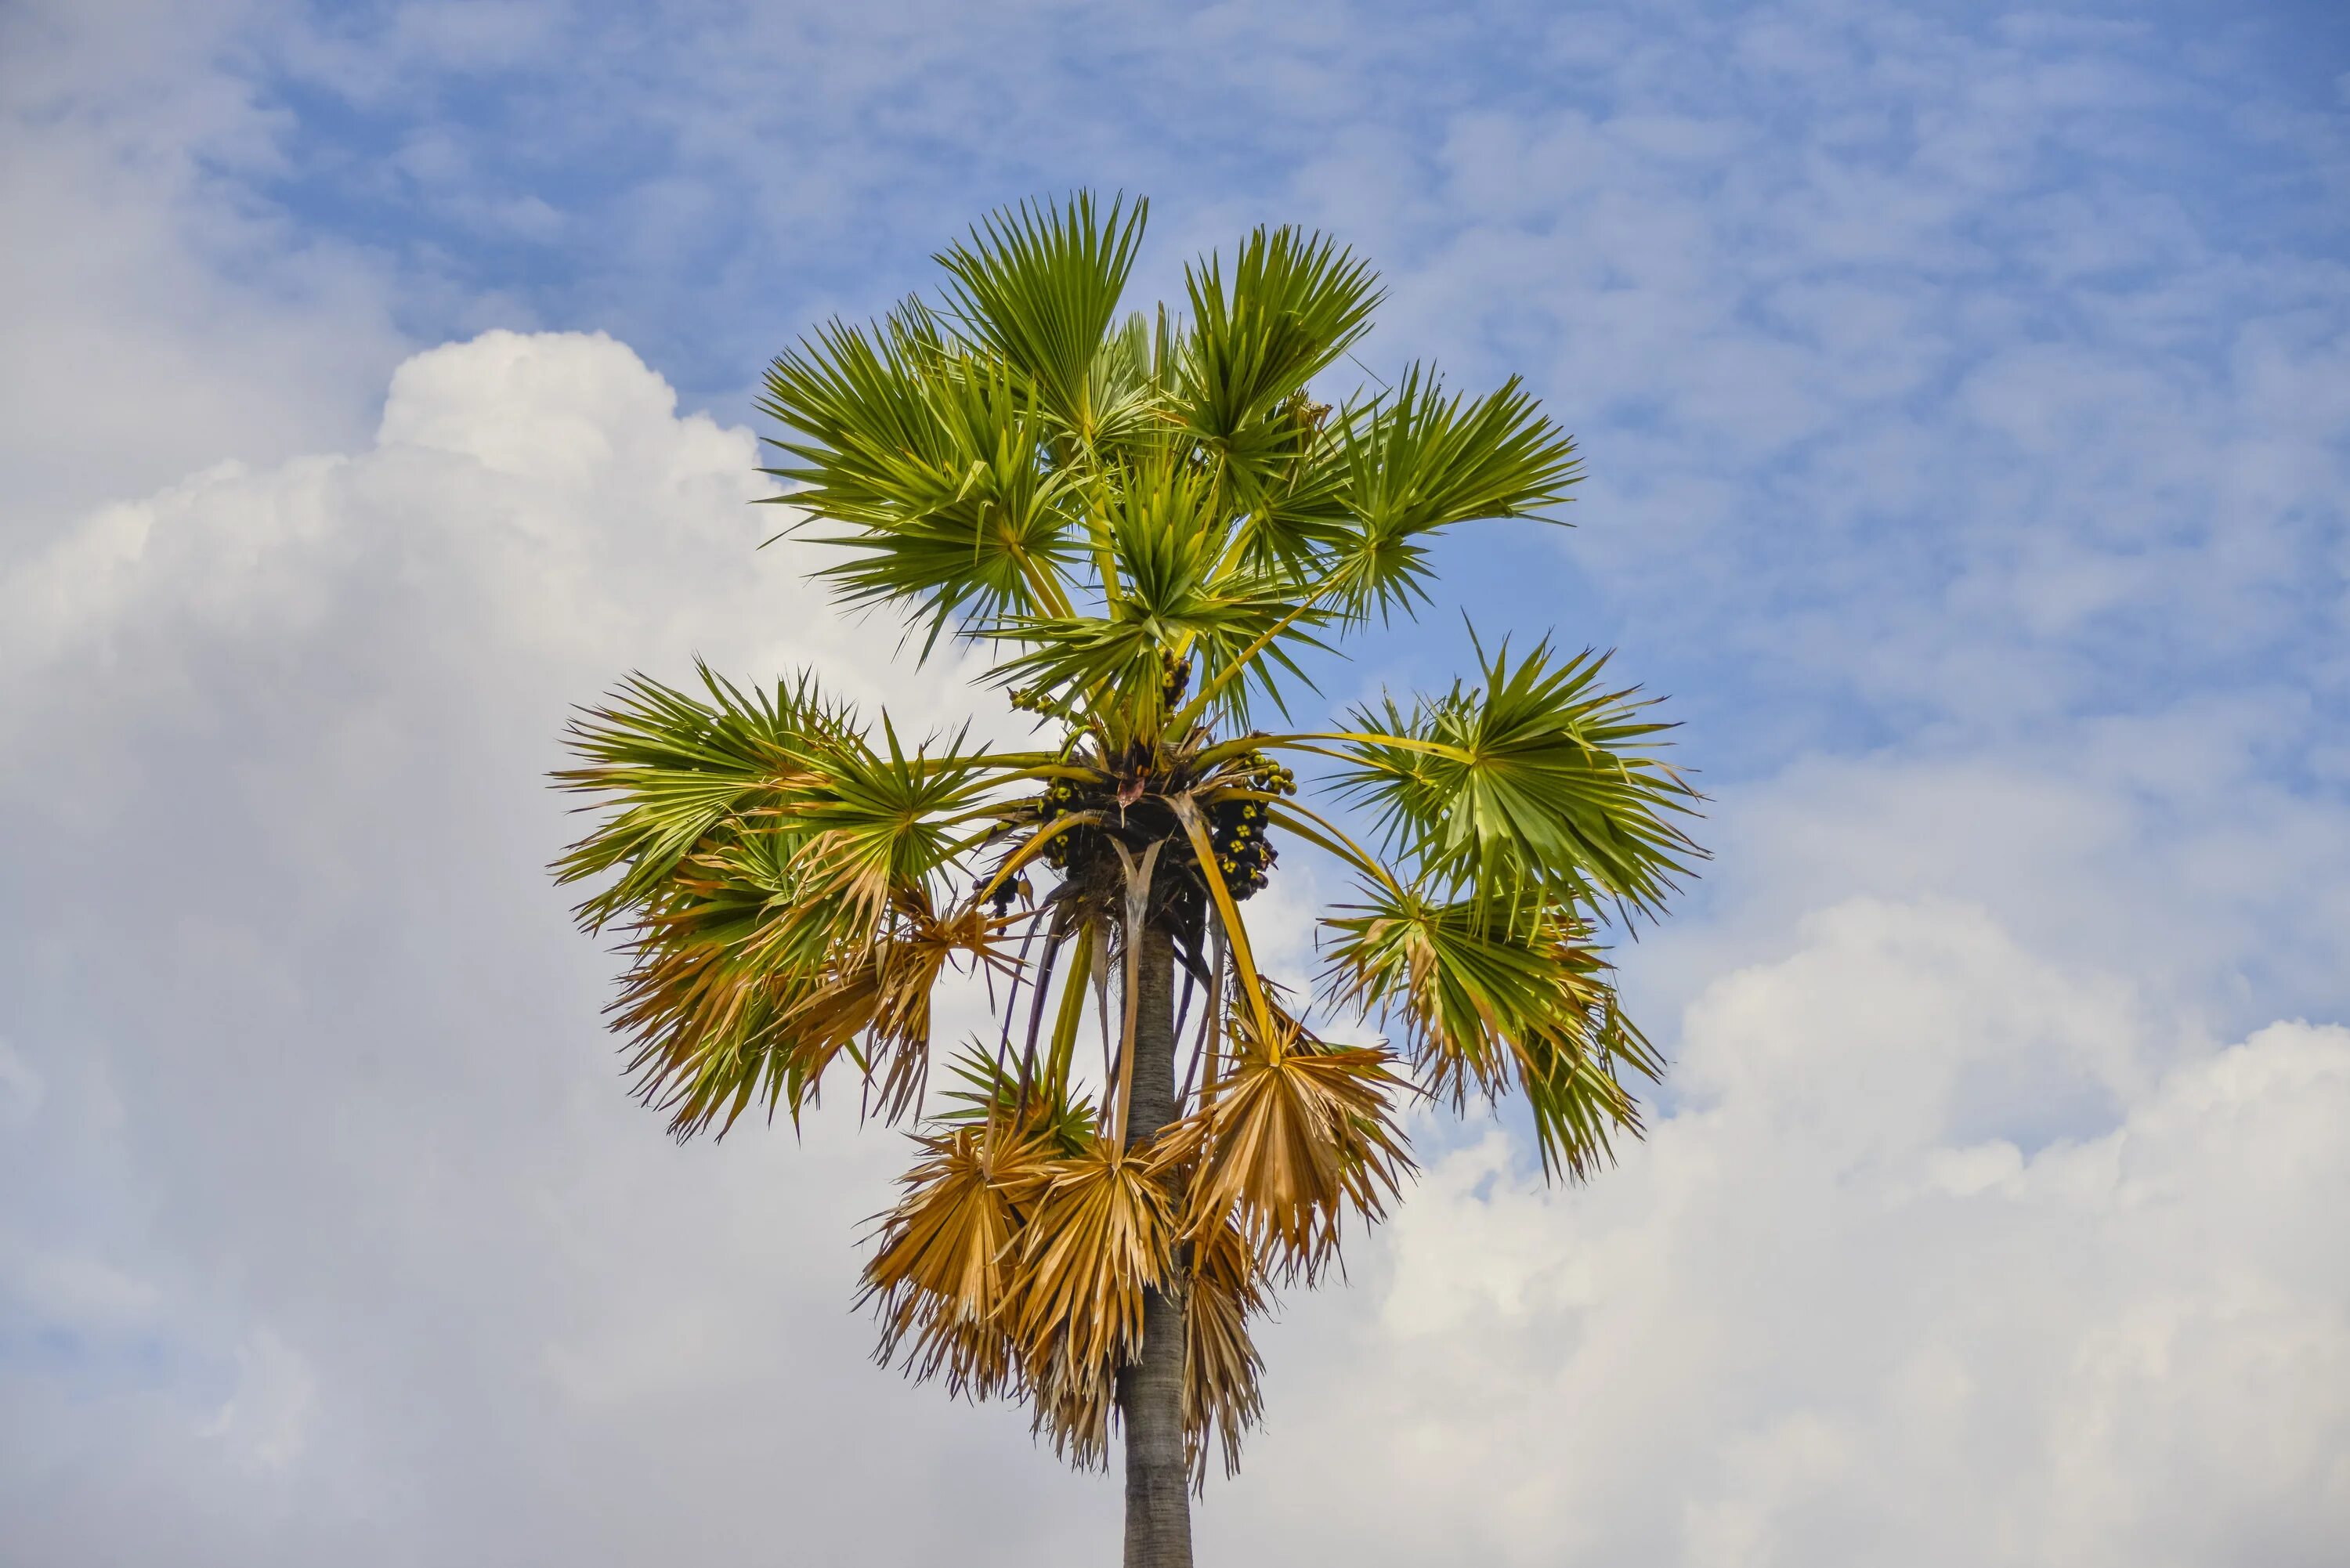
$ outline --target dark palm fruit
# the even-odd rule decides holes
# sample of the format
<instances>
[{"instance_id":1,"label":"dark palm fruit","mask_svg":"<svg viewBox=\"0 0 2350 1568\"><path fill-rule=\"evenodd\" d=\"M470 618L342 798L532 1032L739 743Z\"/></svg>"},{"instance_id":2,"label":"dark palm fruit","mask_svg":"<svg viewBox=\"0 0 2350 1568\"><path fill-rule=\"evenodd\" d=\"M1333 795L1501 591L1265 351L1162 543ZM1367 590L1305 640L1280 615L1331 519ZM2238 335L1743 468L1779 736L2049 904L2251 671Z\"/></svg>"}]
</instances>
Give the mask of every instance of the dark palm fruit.
<instances>
[{"instance_id":1,"label":"dark palm fruit","mask_svg":"<svg viewBox=\"0 0 2350 1568\"><path fill-rule=\"evenodd\" d=\"M1267 885L1270 867L1277 857L1267 838L1263 806L1252 800L1225 800L1210 809L1209 826L1217 870L1222 874L1230 893L1237 900L1249 897ZM1262 784L1267 782L1260 778L1248 781Z\"/></svg>"},{"instance_id":2,"label":"dark palm fruit","mask_svg":"<svg viewBox=\"0 0 2350 1568\"><path fill-rule=\"evenodd\" d=\"M1048 825L1079 806L1077 789L1066 781L1057 781L1035 801L1035 818L1040 826ZM1063 833L1048 840L1041 853L1041 858L1054 870L1066 870L1067 864L1070 836Z\"/></svg>"},{"instance_id":3,"label":"dark palm fruit","mask_svg":"<svg viewBox=\"0 0 2350 1568\"><path fill-rule=\"evenodd\" d=\"M1014 899L1024 900L1030 898L1033 890L1026 877L1016 872L997 881L993 876L978 877L973 884L974 894L984 893L993 914L1000 919L1008 915Z\"/></svg>"}]
</instances>

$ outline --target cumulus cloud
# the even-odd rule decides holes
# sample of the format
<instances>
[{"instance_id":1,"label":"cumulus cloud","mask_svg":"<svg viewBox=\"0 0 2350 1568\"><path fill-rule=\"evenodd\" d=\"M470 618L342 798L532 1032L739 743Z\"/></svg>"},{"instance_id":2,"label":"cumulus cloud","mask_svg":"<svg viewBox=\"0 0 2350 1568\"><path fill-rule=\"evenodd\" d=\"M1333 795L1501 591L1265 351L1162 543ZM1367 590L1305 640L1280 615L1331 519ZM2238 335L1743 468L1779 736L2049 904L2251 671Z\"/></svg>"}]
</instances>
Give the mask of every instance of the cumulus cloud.
<instances>
[{"instance_id":1,"label":"cumulus cloud","mask_svg":"<svg viewBox=\"0 0 2350 1568\"><path fill-rule=\"evenodd\" d=\"M386 271L363 244L297 231L254 189L282 167L288 119L248 79L221 66L267 7L244 0L198 4L32 0L0 14L0 199L16 238L0 257L0 445L10 488L0 555L42 547L98 501L142 493L230 453L267 461L363 435L382 376L408 348L393 322Z\"/></svg>"},{"instance_id":2,"label":"cumulus cloud","mask_svg":"<svg viewBox=\"0 0 2350 1568\"><path fill-rule=\"evenodd\" d=\"M0 1507L28 1561L638 1563L744 1551L885 1561L1078 1558L1114 1537L1115 1488L1058 1471L1012 1410L959 1410L865 1364L870 1331L846 1313L858 1220L884 1200L896 1149L837 1117L680 1151L623 1095L597 1020L612 961L572 932L541 868L570 829L542 782L565 711L633 665L680 677L696 653L751 679L804 665L918 727L948 722L972 701L951 663L912 668L892 626L831 615L799 545L752 549L772 528L750 434L678 412L669 387L609 338L493 333L401 365L371 444L269 466L223 465L109 509L0 579L0 806L17 826L1 945ZM2220 1052L2182 1046L2141 973L2019 938L2006 916L1929 896L1939 873L1858 901L1826 870L1788 898L1807 924L1723 940L1693 979L1670 1108L1621 1169L1586 1191L1544 1194L1507 1139L1430 1130L1430 1168L1393 1227L1357 1252L1353 1289L1296 1302L1271 1334L1273 1426L1201 1520L1211 1552L1384 1562L2123 1561L2309 1561L2346 1525L2345 1262L2327 1239L2345 1194L2350 1036L2282 1023Z\"/></svg>"},{"instance_id":3,"label":"cumulus cloud","mask_svg":"<svg viewBox=\"0 0 2350 1568\"><path fill-rule=\"evenodd\" d=\"M1314 1312L1280 1352L1305 1365L1283 1381L1235 1541L1275 1533L1300 1496L1351 1498L1325 1549L1333 1560L1726 1564L1871 1561L1946 1563L2328 1562L2350 1526L2350 1262L2334 1234L2350 1184L2350 1031L2291 1023L2158 1074L2132 985L2046 962L1972 908L1861 899L1809 919L1793 955L1718 979L1689 1010L1678 1073L1690 1097L1617 1172L1584 1193L1546 1194L1526 1184L1523 1153L1498 1132L1436 1161L1398 1220L1369 1300ZM2089 1095L2109 1106L2084 1136L2034 1139L2051 1103Z\"/></svg>"},{"instance_id":4,"label":"cumulus cloud","mask_svg":"<svg viewBox=\"0 0 2350 1568\"><path fill-rule=\"evenodd\" d=\"M617 1563L761 1540L771 1485L837 1500L807 1540L848 1545L879 1505L881 1451L904 1480L944 1500L993 1468L1011 1415L969 1424L862 1365L870 1335L846 1314L858 1223L883 1200L892 1151L835 1123L679 1153L623 1095L598 1016L613 961L572 931L542 868L574 828L543 783L567 712L633 667L688 679L696 653L747 680L815 665L837 691L920 730L967 711L951 659L910 669L894 628L832 617L800 547L754 548L775 526L750 434L675 413L670 389L608 338L492 334L402 365L371 446L264 468L226 464L111 509L1 580L0 798L17 818L5 937L8 1203L0 1207L0 1485L14 1539L43 1563L166 1552L178 1560L527 1560L555 1550Z\"/></svg>"}]
</instances>

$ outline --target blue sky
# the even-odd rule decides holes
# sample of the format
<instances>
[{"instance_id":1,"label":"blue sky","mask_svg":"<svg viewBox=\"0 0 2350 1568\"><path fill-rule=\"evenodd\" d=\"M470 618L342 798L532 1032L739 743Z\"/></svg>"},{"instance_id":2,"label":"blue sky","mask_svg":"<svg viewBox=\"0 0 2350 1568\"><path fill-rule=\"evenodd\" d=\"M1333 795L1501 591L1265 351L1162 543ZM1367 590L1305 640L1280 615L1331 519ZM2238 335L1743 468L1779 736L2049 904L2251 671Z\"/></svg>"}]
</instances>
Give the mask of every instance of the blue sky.
<instances>
[{"instance_id":1,"label":"blue sky","mask_svg":"<svg viewBox=\"0 0 2350 1568\"><path fill-rule=\"evenodd\" d=\"M17 6L0 19L0 197L18 236L0 265L0 1516L22 1520L28 1560L639 1562L773 1543L779 1487L807 1558L848 1549L886 1509L912 1563L981 1522L1003 1560L1079 1560L1107 1538L1110 1489L1056 1472L1012 1412L957 1410L868 1368L847 1282L894 1154L838 1129L678 1154L620 1094L595 1019L610 976L538 872L569 826L537 787L562 711L634 664L677 672L695 650L751 677L801 664L925 722L960 711L954 669L890 664L894 628L831 617L788 549L758 554L749 398L763 362L811 322L932 286L928 255L992 205L1087 185L1154 202L1138 301L1177 293L1183 261L1268 221L1325 227L1376 261L1389 286L1367 371L1432 358L1465 386L1520 372L1581 441L1588 474L1565 534L1513 524L1451 545L1440 601L1327 675L1332 700L1450 679L1478 629L1605 646L1669 706L1711 794L1709 874L1627 957L1626 985L1677 1062L1652 1140L1589 1190L1546 1195L1509 1138L1430 1130L1422 1184L1343 1291L1295 1304L1271 1336L1273 1425L1201 1516L1208 1542L1393 1562L2321 1562L2350 1528L2350 1263L2334 1235L2350 1187L2350 20L2326 5L1391 6L290 5L125 0ZM1306 964L1312 872L1268 912Z\"/></svg>"},{"instance_id":2,"label":"blue sky","mask_svg":"<svg viewBox=\"0 0 2350 1568\"><path fill-rule=\"evenodd\" d=\"M978 26L896 6L816 22L759 8L471 6L447 13L337 5L302 27L251 26L231 54L273 130L265 155L219 173L307 244L356 249L387 274L390 320L419 344L498 324L610 331L698 405L740 420L764 358L816 317L868 312L931 281L927 253L986 206L1082 184L1146 191L1159 202L1152 294L1193 251L1266 218L1327 225L1371 253L1394 282L1389 323L1365 357L1374 371L1424 356L1471 379L1522 370L1584 437L1594 479L1567 572L1512 572L1485 540L1462 545L1454 580L1484 618L1621 643L1707 727L1710 770L1730 778L1811 745L1882 745L1953 715L1989 724L2166 705L2199 685L2257 681L2323 642L2333 606L2322 516L2284 505L2254 581L2205 578L2229 443L2245 435L2258 356L2339 335L2341 243L2340 21L2324 9L1812 12L1774 22L1679 5L1591 14L1502 7L1446 16L1285 7L1280 22L1215 9L1152 22L1076 7L1011 8ZM1950 643L1990 635L2028 691L1959 696ZM1856 637L1901 641L1942 670L1859 671L1846 656ZM1982 581L2033 564L2037 587Z\"/></svg>"}]
</instances>

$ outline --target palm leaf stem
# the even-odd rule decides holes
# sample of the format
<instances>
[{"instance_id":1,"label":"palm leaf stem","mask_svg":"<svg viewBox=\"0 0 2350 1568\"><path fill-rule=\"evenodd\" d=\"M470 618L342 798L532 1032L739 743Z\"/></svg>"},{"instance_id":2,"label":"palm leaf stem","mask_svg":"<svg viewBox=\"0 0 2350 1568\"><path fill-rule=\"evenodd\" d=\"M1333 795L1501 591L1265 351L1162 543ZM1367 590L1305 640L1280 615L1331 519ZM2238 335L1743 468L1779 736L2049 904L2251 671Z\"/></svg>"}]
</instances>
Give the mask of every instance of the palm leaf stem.
<instances>
[{"instance_id":1,"label":"palm leaf stem","mask_svg":"<svg viewBox=\"0 0 2350 1568\"><path fill-rule=\"evenodd\" d=\"M1228 888L1218 866L1212 845L1195 802L1187 794L1173 801L1176 813L1192 845L1196 859L1230 941L1242 984L1258 1023L1267 1039L1273 1038L1272 1015L1243 928Z\"/></svg>"},{"instance_id":2,"label":"palm leaf stem","mask_svg":"<svg viewBox=\"0 0 2350 1568\"><path fill-rule=\"evenodd\" d=\"M1178 1003L1174 1029L1177 1039L1180 1038L1188 1020L1194 992L1198 988L1199 979L1189 963L1182 964L1183 982Z\"/></svg>"},{"instance_id":3,"label":"palm leaf stem","mask_svg":"<svg viewBox=\"0 0 2350 1568\"><path fill-rule=\"evenodd\" d=\"M1114 1054L1114 1044L1109 1023L1108 980L1110 962L1108 931L1106 924L1097 920L1091 928L1091 983L1102 1042L1104 1064L1104 1100L1100 1127L1106 1132L1111 1085L1116 1082L1118 1066Z\"/></svg>"},{"instance_id":4,"label":"palm leaf stem","mask_svg":"<svg viewBox=\"0 0 2350 1568\"><path fill-rule=\"evenodd\" d=\"M1224 994L1230 961L1230 944L1219 914L1210 919L1213 955L1209 1003L1204 1012L1201 1058L1203 1074L1201 1085L1201 1103L1203 1110L1212 1106L1219 1086L1220 1052L1224 1018Z\"/></svg>"},{"instance_id":5,"label":"palm leaf stem","mask_svg":"<svg viewBox=\"0 0 2350 1568\"><path fill-rule=\"evenodd\" d=\"M1058 1092L1065 1088L1073 1063L1076 1035L1082 1023L1084 997L1087 987L1093 950L1090 931L1082 928L1063 937L1061 946L1074 948L1070 971L1063 981L1064 991L1042 1076L1042 1083ZM1035 1040L1032 1033L1028 1059L1034 1060Z\"/></svg>"},{"instance_id":6,"label":"palm leaf stem","mask_svg":"<svg viewBox=\"0 0 2350 1568\"><path fill-rule=\"evenodd\" d=\"M1220 931L1210 939L1216 946L1216 955L1210 968L1209 998L1202 1011L1202 1018L1175 1102L1177 1118L1186 1115L1191 1091L1207 1059L1210 1033L1221 1007L1221 968L1222 961ZM1185 987L1177 1023L1179 1039L1187 1016L1193 989L1193 978L1187 968ZM1202 1098L1206 1098L1206 1085L1201 1084Z\"/></svg>"},{"instance_id":7,"label":"palm leaf stem","mask_svg":"<svg viewBox=\"0 0 2350 1568\"><path fill-rule=\"evenodd\" d=\"M1029 951L1042 923L1032 920L1024 935L1003 1010L1003 1025L995 1061L995 1084L1000 1085L1009 1067L1009 1050L1022 983L1030 978L1027 963ZM1035 1015L1041 1012L1043 994L1050 978L1049 962L1053 952L1049 945L1042 961L1044 966L1034 981L1035 1000L1032 1006L1031 1038L1035 1032ZM1000 1093L990 1100L988 1124L992 1137Z\"/></svg>"},{"instance_id":8,"label":"palm leaf stem","mask_svg":"<svg viewBox=\"0 0 2350 1568\"><path fill-rule=\"evenodd\" d=\"M1006 540L1009 551L1042 607L1055 616L1066 617L1073 614L1073 607L1057 581L1031 554ZM974 556L978 549L974 540Z\"/></svg>"},{"instance_id":9,"label":"palm leaf stem","mask_svg":"<svg viewBox=\"0 0 2350 1568\"><path fill-rule=\"evenodd\" d=\"M1076 827L1103 822L1105 818L1100 811L1082 811L1059 817L1037 831L1021 846L972 897L973 906L986 901L1006 879L1035 858L1053 838Z\"/></svg>"},{"instance_id":10,"label":"palm leaf stem","mask_svg":"<svg viewBox=\"0 0 2350 1568\"><path fill-rule=\"evenodd\" d=\"M1299 836L1400 894L1401 886L1392 870L1318 813L1292 801L1277 800L1268 809L1267 821ZM1271 798L1252 791L1247 798L1265 799Z\"/></svg>"},{"instance_id":11,"label":"palm leaf stem","mask_svg":"<svg viewBox=\"0 0 2350 1568\"><path fill-rule=\"evenodd\" d=\"M1122 600L1121 585L1117 568L1113 537L1105 521L1109 506L1106 472L1097 465L1094 476L1094 504L1087 509L1084 521L1095 553L1097 572L1100 576L1106 606L1113 611Z\"/></svg>"}]
</instances>

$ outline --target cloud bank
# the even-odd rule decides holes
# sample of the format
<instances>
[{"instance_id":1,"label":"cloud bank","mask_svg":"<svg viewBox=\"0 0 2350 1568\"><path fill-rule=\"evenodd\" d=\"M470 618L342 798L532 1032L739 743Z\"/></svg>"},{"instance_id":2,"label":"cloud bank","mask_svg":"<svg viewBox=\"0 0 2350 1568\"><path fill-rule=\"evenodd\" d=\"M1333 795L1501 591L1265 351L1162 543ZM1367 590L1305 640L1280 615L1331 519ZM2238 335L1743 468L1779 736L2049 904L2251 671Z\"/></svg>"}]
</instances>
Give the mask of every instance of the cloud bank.
<instances>
[{"instance_id":1,"label":"cloud bank","mask_svg":"<svg viewBox=\"0 0 2350 1568\"><path fill-rule=\"evenodd\" d=\"M870 1333L847 1312L858 1220L880 1205L897 1151L835 1117L679 1152L624 1096L597 1017L613 963L572 932L541 870L569 828L541 780L566 711L634 665L676 678L696 653L751 679L808 666L920 728L965 706L952 668L894 660L895 628L832 616L793 544L765 551L751 435L690 414L628 348L600 336L490 334L401 364L372 444L264 466L218 465L85 520L0 578L0 806L12 825L0 956L0 1190L41 1196L0 1206L0 1512L23 1561L634 1563L749 1552L802 1561L1083 1561L1114 1534L1115 1488L1058 1472L1011 1410L962 1411L863 1362ZM2350 1033L2282 1021L2228 1042L2181 1012L2161 953L2043 933L2030 906L2104 851L2055 834L2037 880L1973 888L1929 866L1905 886L1830 867L1724 887L1680 968L1653 964L1649 994L1682 1000L1674 1090L1648 1140L1591 1189L1547 1194L1501 1136L1431 1134L1425 1178L1343 1291L1296 1302L1269 1336L1271 1421L1241 1482L1211 1492L1201 1523L1211 1558L1755 1563L1831 1561L2320 1563L2350 1528L2350 1263L2334 1236L2350 1186ZM1725 804L1721 834L1836 837L1867 778ZM2122 768L2049 783L2097 801Z\"/></svg>"}]
</instances>

